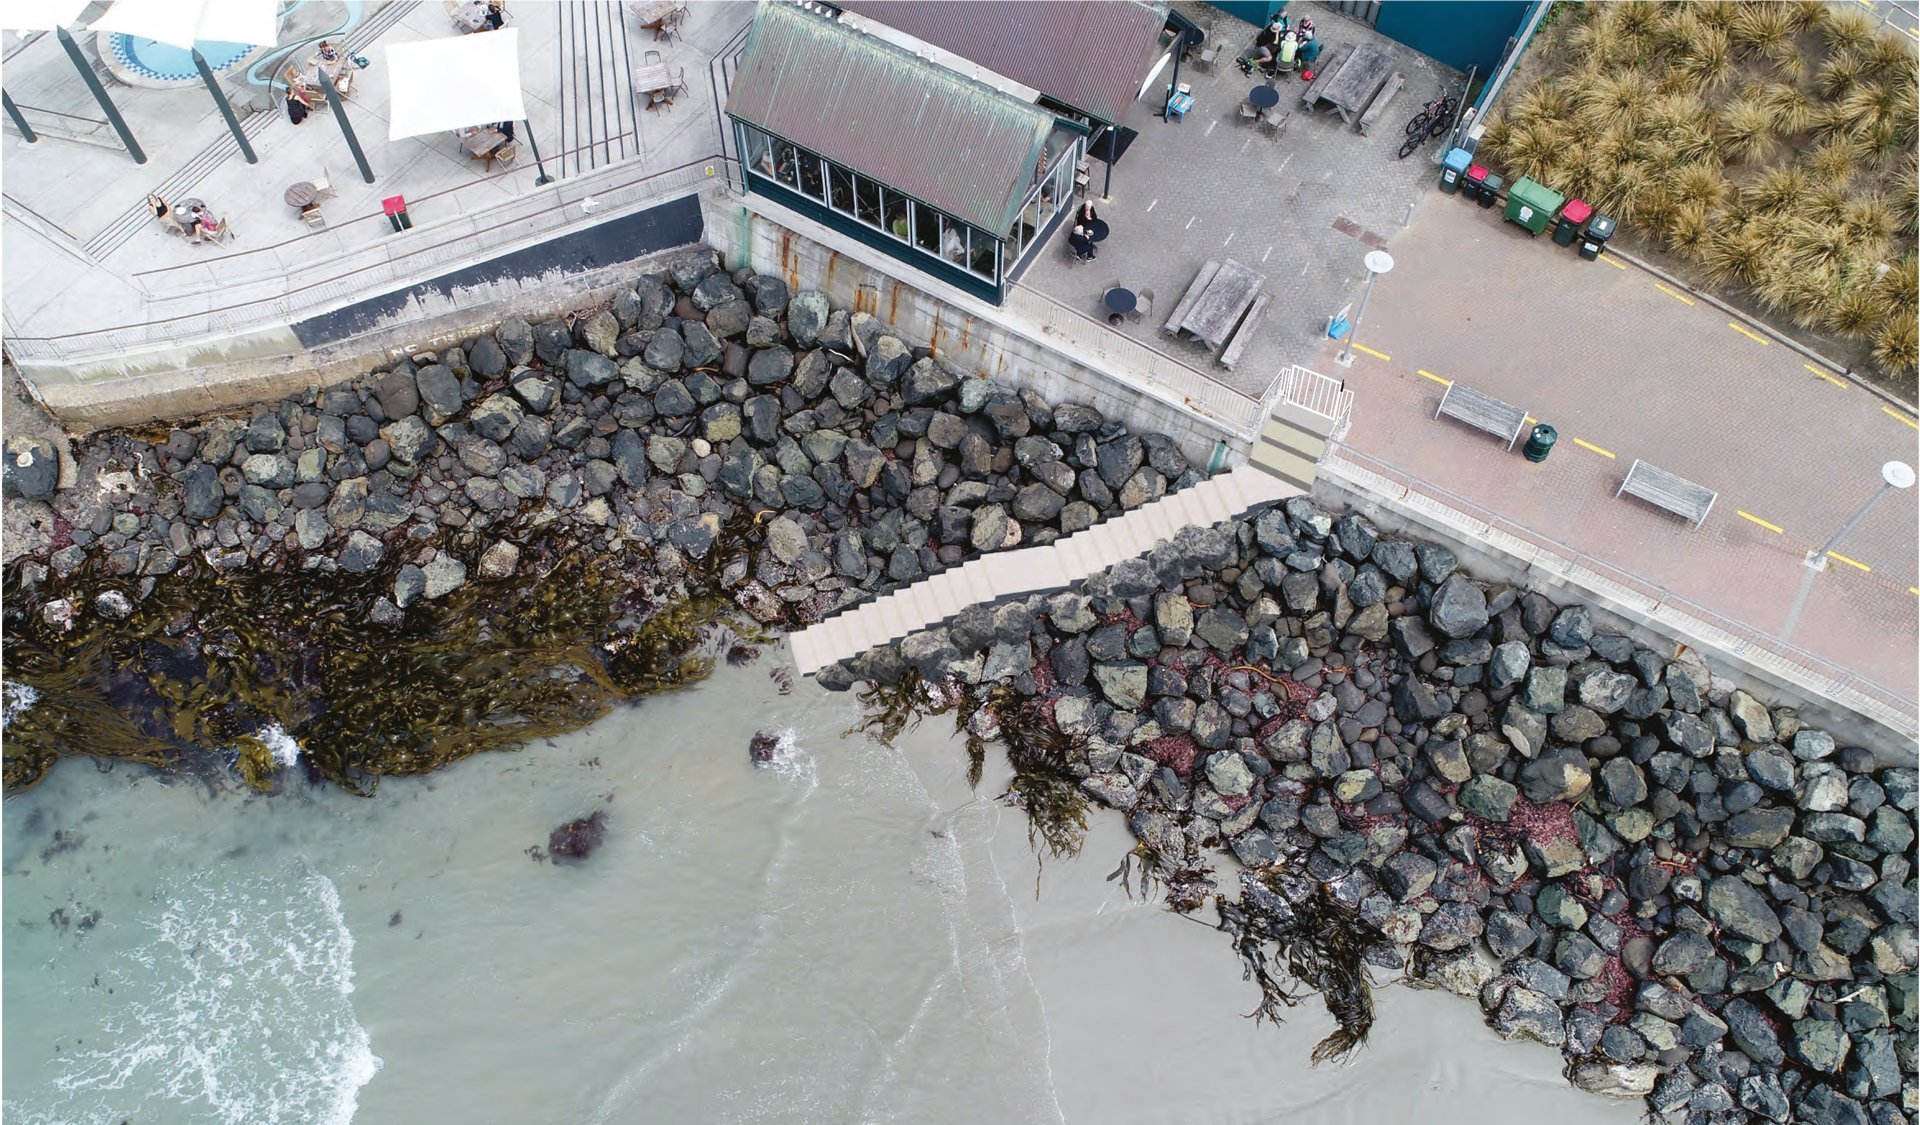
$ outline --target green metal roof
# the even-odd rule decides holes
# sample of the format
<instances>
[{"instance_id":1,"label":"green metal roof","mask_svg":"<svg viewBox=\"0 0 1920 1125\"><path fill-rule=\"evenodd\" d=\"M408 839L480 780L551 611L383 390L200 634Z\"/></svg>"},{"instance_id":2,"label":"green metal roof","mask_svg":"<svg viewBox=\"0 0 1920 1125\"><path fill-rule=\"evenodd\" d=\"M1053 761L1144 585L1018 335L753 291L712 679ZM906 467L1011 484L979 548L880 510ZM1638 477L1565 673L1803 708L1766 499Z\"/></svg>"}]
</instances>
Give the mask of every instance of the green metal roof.
<instances>
[{"instance_id":1,"label":"green metal roof","mask_svg":"<svg viewBox=\"0 0 1920 1125\"><path fill-rule=\"evenodd\" d=\"M815 13L778 0L762 0L739 64L726 109L731 116L791 141L990 232L1006 234L1034 182L1054 119L1050 113Z\"/></svg>"}]
</instances>

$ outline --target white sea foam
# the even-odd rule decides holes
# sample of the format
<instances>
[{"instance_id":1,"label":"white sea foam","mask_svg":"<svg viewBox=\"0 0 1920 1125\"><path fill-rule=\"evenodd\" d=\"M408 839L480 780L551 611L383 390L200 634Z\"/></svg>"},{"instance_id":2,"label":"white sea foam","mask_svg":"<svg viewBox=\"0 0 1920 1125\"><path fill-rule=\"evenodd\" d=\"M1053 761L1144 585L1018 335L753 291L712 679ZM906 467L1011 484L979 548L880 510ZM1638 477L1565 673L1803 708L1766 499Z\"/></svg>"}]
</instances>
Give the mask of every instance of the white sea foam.
<instances>
[{"instance_id":1,"label":"white sea foam","mask_svg":"<svg viewBox=\"0 0 1920 1125\"><path fill-rule=\"evenodd\" d=\"M127 953L127 969L110 971L125 1014L102 1022L99 1049L90 1034L87 1048L66 1056L53 1086L72 1097L68 1109L93 1119L91 1102L113 1107L115 1120L146 1107L124 1103L124 1092L136 1092L142 1102L161 1098L186 1108L198 1119L230 1123L297 1121L344 1125L355 1116L359 1090L382 1066L347 998L353 990L352 941L334 882L305 866L283 878L237 875L229 869L198 873L174 890L161 916L144 921L152 937Z\"/></svg>"},{"instance_id":2,"label":"white sea foam","mask_svg":"<svg viewBox=\"0 0 1920 1125\"><path fill-rule=\"evenodd\" d=\"M299 743L278 723L274 723L256 732L255 736L269 749L276 764L283 768L290 768L297 764L302 749Z\"/></svg>"},{"instance_id":3,"label":"white sea foam","mask_svg":"<svg viewBox=\"0 0 1920 1125\"><path fill-rule=\"evenodd\" d=\"M767 767L781 775L800 782L804 786L803 798L812 795L819 787L819 766L813 755L799 745L797 731L792 727L785 727L776 732L776 745Z\"/></svg>"},{"instance_id":4,"label":"white sea foam","mask_svg":"<svg viewBox=\"0 0 1920 1125\"><path fill-rule=\"evenodd\" d=\"M0 701L4 702L0 709L0 730L10 725L20 715L32 708L39 698L39 693L31 686L13 681L0 681Z\"/></svg>"}]
</instances>

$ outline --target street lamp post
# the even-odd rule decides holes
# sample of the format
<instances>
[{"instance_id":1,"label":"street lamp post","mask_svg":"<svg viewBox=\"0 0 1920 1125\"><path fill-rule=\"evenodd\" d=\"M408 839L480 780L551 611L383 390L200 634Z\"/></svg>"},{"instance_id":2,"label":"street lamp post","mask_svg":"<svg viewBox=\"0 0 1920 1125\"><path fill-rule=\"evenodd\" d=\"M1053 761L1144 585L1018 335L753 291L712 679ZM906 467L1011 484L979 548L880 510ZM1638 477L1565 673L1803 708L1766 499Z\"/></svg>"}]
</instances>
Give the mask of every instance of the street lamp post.
<instances>
[{"instance_id":1,"label":"street lamp post","mask_svg":"<svg viewBox=\"0 0 1920 1125\"><path fill-rule=\"evenodd\" d=\"M1884 496L1892 491L1910 488L1916 483L1915 469L1901 461L1889 461L1882 466L1882 485L1865 502L1851 518L1846 521L1822 547L1807 554L1804 561L1807 572L1791 607L1780 638L1784 641L1790 640L1817 575L1826 569L1828 558L1837 547L1858 525Z\"/></svg>"},{"instance_id":2,"label":"street lamp post","mask_svg":"<svg viewBox=\"0 0 1920 1125\"><path fill-rule=\"evenodd\" d=\"M1351 366L1353 359L1353 348L1377 277L1388 272L1393 268L1394 262L1390 254L1381 250L1373 250L1366 255L1364 263L1368 271L1366 286L1342 351L1336 357L1336 362L1342 366Z\"/></svg>"}]
</instances>

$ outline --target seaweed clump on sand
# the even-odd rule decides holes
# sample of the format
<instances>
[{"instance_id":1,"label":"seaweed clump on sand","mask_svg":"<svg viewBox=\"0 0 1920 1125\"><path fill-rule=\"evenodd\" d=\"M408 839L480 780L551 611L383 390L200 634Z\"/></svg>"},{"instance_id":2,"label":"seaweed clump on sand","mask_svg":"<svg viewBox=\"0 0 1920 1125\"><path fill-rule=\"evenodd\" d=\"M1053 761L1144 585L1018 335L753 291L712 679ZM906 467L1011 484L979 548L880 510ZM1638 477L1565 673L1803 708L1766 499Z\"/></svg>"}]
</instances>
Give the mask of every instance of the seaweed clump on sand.
<instances>
[{"instance_id":1,"label":"seaweed clump on sand","mask_svg":"<svg viewBox=\"0 0 1920 1125\"><path fill-rule=\"evenodd\" d=\"M1311 1057L1314 1064L1345 1058L1364 1043L1375 1018L1370 983L1362 957L1367 947L1384 940L1383 933L1336 900L1323 884L1277 867L1241 872L1239 903L1220 895L1216 900L1221 930L1231 934L1244 966L1244 978L1256 981L1263 997L1251 1018L1281 1021L1281 1008L1296 1006L1302 997L1281 977L1280 973L1317 991L1339 1028L1316 1045Z\"/></svg>"},{"instance_id":2,"label":"seaweed clump on sand","mask_svg":"<svg viewBox=\"0 0 1920 1125\"><path fill-rule=\"evenodd\" d=\"M281 771L262 734L276 725L310 775L368 797L382 777L422 774L483 751L504 750L587 725L621 703L705 678L714 666L713 645L730 605L701 581L671 587L652 575L644 552L583 556L555 540L535 540L526 550L536 564L534 578L472 582L440 601L418 603L398 627L370 622L362 609L391 586L398 559L365 575L299 570L183 570L165 579L120 622L89 614L70 630L40 611L52 594L22 587L16 569L7 571L5 676L38 692L37 704L12 717L5 732L4 785L9 793L29 787L66 753L216 774L230 768L254 788L270 788ZM100 578L88 564L71 585Z\"/></svg>"},{"instance_id":3,"label":"seaweed clump on sand","mask_svg":"<svg viewBox=\"0 0 1920 1125\"><path fill-rule=\"evenodd\" d=\"M969 756L969 784L977 788L983 774L987 741L1001 741L1014 774L1000 800L1027 813L1030 844L1052 858L1067 858L1079 854L1087 829L1088 799L1079 787L1079 770L1085 770L1086 740L1060 731L1049 700L1027 698L1007 684L971 689L954 678L931 684L910 668L895 685L872 682L858 693L866 715L849 733L861 733L888 746L927 715L953 714L956 731L964 736Z\"/></svg>"},{"instance_id":4,"label":"seaweed clump on sand","mask_svg":"<svg viewBox=\"0 0 1920 1125\"><path fill-rule=\"evenodd\" d=\"M584 817L578 818L561 825L553 830L549 838L547 853L556 860L584 860L604 842L606 815L603 809Z\"/></svg>"}]
</instances>

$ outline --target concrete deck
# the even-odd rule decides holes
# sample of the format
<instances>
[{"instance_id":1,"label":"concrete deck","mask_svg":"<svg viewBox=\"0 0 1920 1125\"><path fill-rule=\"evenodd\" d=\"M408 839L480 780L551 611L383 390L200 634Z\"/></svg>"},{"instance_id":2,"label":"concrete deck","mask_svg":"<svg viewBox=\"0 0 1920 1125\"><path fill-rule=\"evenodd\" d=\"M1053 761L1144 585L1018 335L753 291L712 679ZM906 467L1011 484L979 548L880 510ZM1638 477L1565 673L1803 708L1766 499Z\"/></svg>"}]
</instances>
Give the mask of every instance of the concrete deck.
<instances>
[{"instance_id":1,"label":"concrete deck","mask_svg":"<svg viewBox=\"0 0 1920 1125\"><path fill-rule=\"evenodd\" d=\"M204 88L149 89L110 85L109 92L150 159L137 166L108 131L88 144L49 135L30 145L8 125L0 145L5 174L5 312L9 338L84 347L83 333L152 323L266 290L298 269L380 245L404 243L382 216L381 199L404 194L417 229L473 215L532 191L537 172L529 139L521 129L519 162L486 170L449 135L387 140L385 44L457 35L440 3L368 3L364 18L340 35L345 5L311 4L312 18L289 20L282 45L331 35L374 64L359 74L347 110L377 181L363 183L333 115L323 109L295 127L278 101L234 71L222 77L260 162L247 165ZM666 170L721 150L710 63L749 23L753 6L743 0L696 0L682 41L655 44L651 33L635 28L614 0L514 5L529 123L549 174L563 180L622 163ZM21 105L97 119L100 112L54 39L44 35L12 51L5 62L8 92ZM144 210L149 190L171 200L197 196L231 222L236 238L220 245L196 245L159 229ZM645 113L631 93L630 73L654 50L686 73L688 91L669 112ZM311 230L282 198L290 183L320 178L324 171L337 195L322 202L328 225ZM374 292L384 278L374 272L363 288ZM503 246L516 233L500 229ZM488 242L483 226L475 250Z\"/></svg>"},{"instance_id":2,"label":"concrete deck","mask_svg":"<svg viewBox=\"0 0 1920 1125\"><path fill-rule=\"evenodd\" d=\"M1250 48L1257 28L1207 8L1222 53L1212 74L1183 64L1179 81L1191 84L1196 107L1175 125L1153 116L1162 103L1152 95L1134 103L1124 124L1140 134L1114 167L1110 198L1102 198L1107 166L1093 161L1090 188L1100 215L1114 230L1092 263L1077 263L1066 247L1064 228L1023 277L1022 284L1088 316L1101 317L1101 294L1113 284L1155 291L1155 314L1117 330L1235 388L1259 395L1281 368L1296 363L1331 371L1313 360L1331 314L1357 297L1365 253L1398 234L1411 206L1438 178L1431 159L1438 141L1404 160L1396 158L1406 120L1444 90L1458 94L1463 76L1328 8L1310 8L1324 47L1323 63L1346 44L1372 43L1389 52L1407 82L1366 137L1328 108L1309 114L1299 102L1307 84L1296 75L1277 79L1281 109L1294 114L1277 138L1240 119L1239 108L1258 79L1243 76L1232 60ZM1205 261L1230 258L1264 274L1272 300L1260 329L1231 372L1216 363L1217 351L1189 339L1163 336L1160 328ZM1172 77L1170 67L1154 80L1157 91Z\"/></svg>"}]
</instances>

